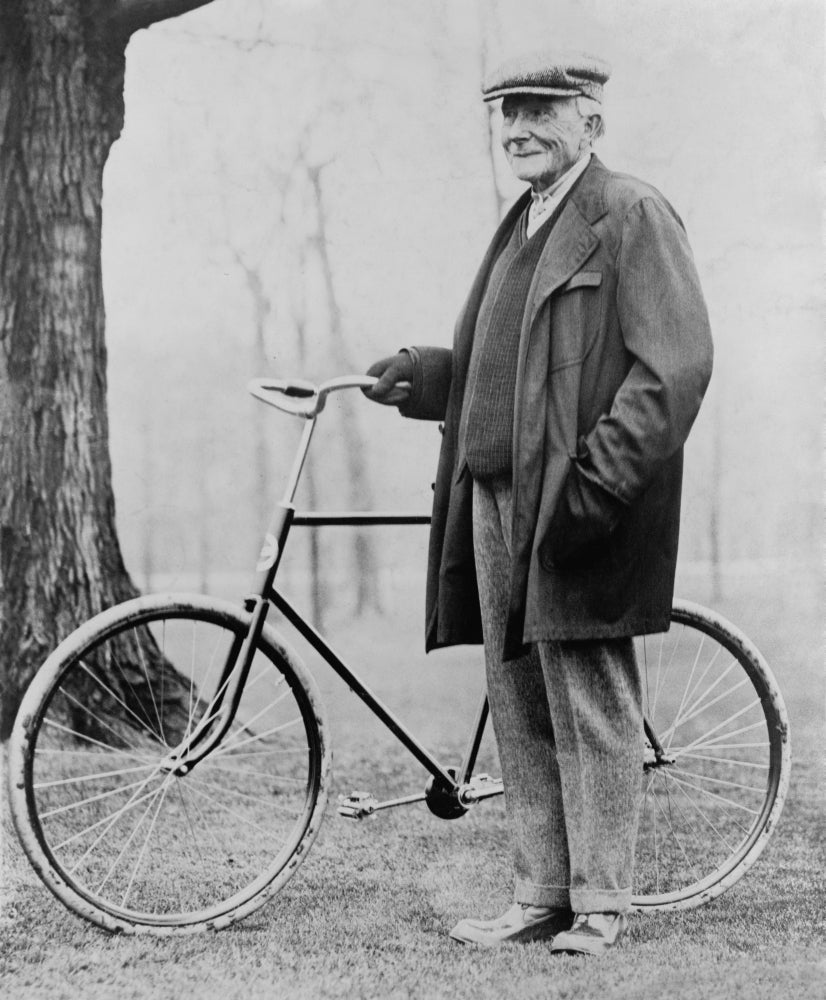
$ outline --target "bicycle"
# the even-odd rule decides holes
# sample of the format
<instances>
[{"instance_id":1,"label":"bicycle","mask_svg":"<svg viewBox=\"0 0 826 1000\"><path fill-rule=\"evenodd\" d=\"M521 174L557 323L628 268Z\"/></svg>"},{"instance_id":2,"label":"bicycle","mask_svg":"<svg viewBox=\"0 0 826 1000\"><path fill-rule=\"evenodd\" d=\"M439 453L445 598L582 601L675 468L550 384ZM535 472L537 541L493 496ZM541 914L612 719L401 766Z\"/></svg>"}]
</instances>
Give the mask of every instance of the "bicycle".
<instances>
[{"instance_id":1,"label":"bicycle","mask_svg":"<svg viewBox=\"0 0 826 1000\"><path fill-rule=\"evenodd\" d=\"M43 664L24 697L9 746L10 802L21 844L42 881L73 912L113 932L167 934L225 927L262 906L294 875L318 833L328 795L330 764L326 717L315 682L290 644L265 620L271 606L304 638L430 775L423 790L382 802L365 792L339 797L339 814L354 819L422 800L437 817L454 819L503 790L501 780L474 771L488 713L487 697L482 693L462 759L449 767L424 748L275 587L276 574L293 524L426 524L427 514L296 514L293 502L316 423L331 392L374 384L367 376L345 376L316 385L300 380L256 379L249 388L256 397L305 421L283 497L277 505L257 563L254 587L241 606L201 595L161 594L136 598L98 614L64 640ZM693 603L676 601L670 631L635 640L645 686L645 733L634 907L644 911L690 908L711 900L735 883L757 861L779 817L789 780L790 750L787 714L771 671L754 645L725 619Z\"/></svg>"}]
</instances>

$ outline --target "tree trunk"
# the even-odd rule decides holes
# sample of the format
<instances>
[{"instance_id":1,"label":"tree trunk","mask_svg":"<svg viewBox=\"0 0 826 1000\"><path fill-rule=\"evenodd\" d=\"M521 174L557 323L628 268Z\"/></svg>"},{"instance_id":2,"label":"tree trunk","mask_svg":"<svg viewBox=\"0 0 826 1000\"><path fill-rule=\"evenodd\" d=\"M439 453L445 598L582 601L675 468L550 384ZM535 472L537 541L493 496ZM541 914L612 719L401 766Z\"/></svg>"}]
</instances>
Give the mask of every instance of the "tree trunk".
<instances>
[{"instance_id":1,"label":"tree trunk","mask_svg":"<svg viewBox=\"0 0 826 1000\"><path fill-rule=\"evenodd\" d=\"M0 739L8 735L21 695L36 668L55 644L89 616L137 593L125 568L116 534L106 407L106 359L101 271L102 172L110 147L122 128L126 35L104 36L94 15L105 8L82 0L5 2L0 13L0 188L2 192L0 260L0 529Z\"/></svg>"}]
</instances>

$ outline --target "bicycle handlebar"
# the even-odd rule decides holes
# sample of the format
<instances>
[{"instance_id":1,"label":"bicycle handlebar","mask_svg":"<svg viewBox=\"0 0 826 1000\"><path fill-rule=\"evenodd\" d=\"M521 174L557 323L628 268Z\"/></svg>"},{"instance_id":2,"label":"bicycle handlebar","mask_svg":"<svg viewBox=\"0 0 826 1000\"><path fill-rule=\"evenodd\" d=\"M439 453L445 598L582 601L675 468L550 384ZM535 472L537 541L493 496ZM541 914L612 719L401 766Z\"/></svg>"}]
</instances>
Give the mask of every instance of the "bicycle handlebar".
<instances>
[{"instance_id":1,"label":"bicycle handlebar","mask_svg":"<svg viewBox=\"0 0 826 1000\"><path fill-rule=\"evenodd\" d=\"M312 418L322 411L326 402L326 398L330 393L344 388L363 387L374 385L377 379L373 377L352 375L339 377L317 385L308 381L295 379L286 380L282 379L259 378L251 380L248 384L248 388L252 395L264 402L290 414L307 418Z\"/></svg>"},{"instance_id":2,"label":"bicycle handlebar","mask_svg":"<svg viewBox=\"0 0 826 1000\"><path fill-rule=\"evenodd\" d=\"M260 378L253 379L248 384L249 392L258 399L287 413L308 418L314 417L324 409L328 395L338 390L350 388L366 388L375 385L378 380L375 376L359 375L345 375L328 380L318 385L305 380ZM409 383L400 383L399 385L409 387Z\"/></svg>"}]
</instances>

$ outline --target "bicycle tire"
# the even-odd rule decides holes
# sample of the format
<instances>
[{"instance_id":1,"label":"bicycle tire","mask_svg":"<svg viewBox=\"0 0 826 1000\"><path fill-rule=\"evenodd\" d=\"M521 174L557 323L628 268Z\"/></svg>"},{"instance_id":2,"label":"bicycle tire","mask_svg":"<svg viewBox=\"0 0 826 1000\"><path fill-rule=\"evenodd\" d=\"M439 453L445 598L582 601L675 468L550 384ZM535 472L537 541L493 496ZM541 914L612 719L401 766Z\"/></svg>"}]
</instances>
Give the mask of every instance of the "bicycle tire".
<instances>
[{"instance_id":1,"label":"bicycle tire","mask_svg":"<svg viewBox=\"0 0 826 1000\"><path fill-rule=\"evenodd\" d=\"M166 934L223 928L261 907L295 873L317 834L326 802L330 763L326 722L316 685L295 653L270 626L264 626L233 726L219 746L184 776L169 769L170 753L215 701L222 666L247 633L251 615L233 604L195 595L164 594L137 598L97 615L62 642L42 666L23 699L9 745L10 807L22 846L45 885L75 913L113 932Z\"/></svg>"},{"instance_id":2,"label":"bicycle tire","mask_svg":"<svg viewBox=\"0 0 826 1000\"><path fill-rule=\"evenodd\" d=\"M789 785L791 755L788 717L777 683L761 653L738 629L717 613L689 602L675 600L669 632L635 639L642 674L645 712L672 763L651 768L652 749L646 748L649 769L643 775L636 854L634 909L642 912L692 908L714 899L738 881L759 858L778 820Z\"/></svg>"}]
</instances>

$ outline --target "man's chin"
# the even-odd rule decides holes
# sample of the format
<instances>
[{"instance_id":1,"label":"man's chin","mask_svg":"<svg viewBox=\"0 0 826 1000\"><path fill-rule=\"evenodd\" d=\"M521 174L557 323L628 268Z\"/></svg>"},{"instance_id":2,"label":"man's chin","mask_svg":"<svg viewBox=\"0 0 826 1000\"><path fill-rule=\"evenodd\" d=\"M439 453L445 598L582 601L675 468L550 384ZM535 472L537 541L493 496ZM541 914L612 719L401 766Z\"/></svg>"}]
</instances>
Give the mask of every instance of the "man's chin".
<instances>
[{"instance_id":1,"label":"man's chin","mask_svg":"<svg viewBox=\"0 0 826 1000\"><path fill-rule=\"evenodd\" d=\"M530 169L526 164L524 169L512 168L514 174L519 180L532 185L540 183L543 174L535 169Z\"/></svg>"}]
</instances>

